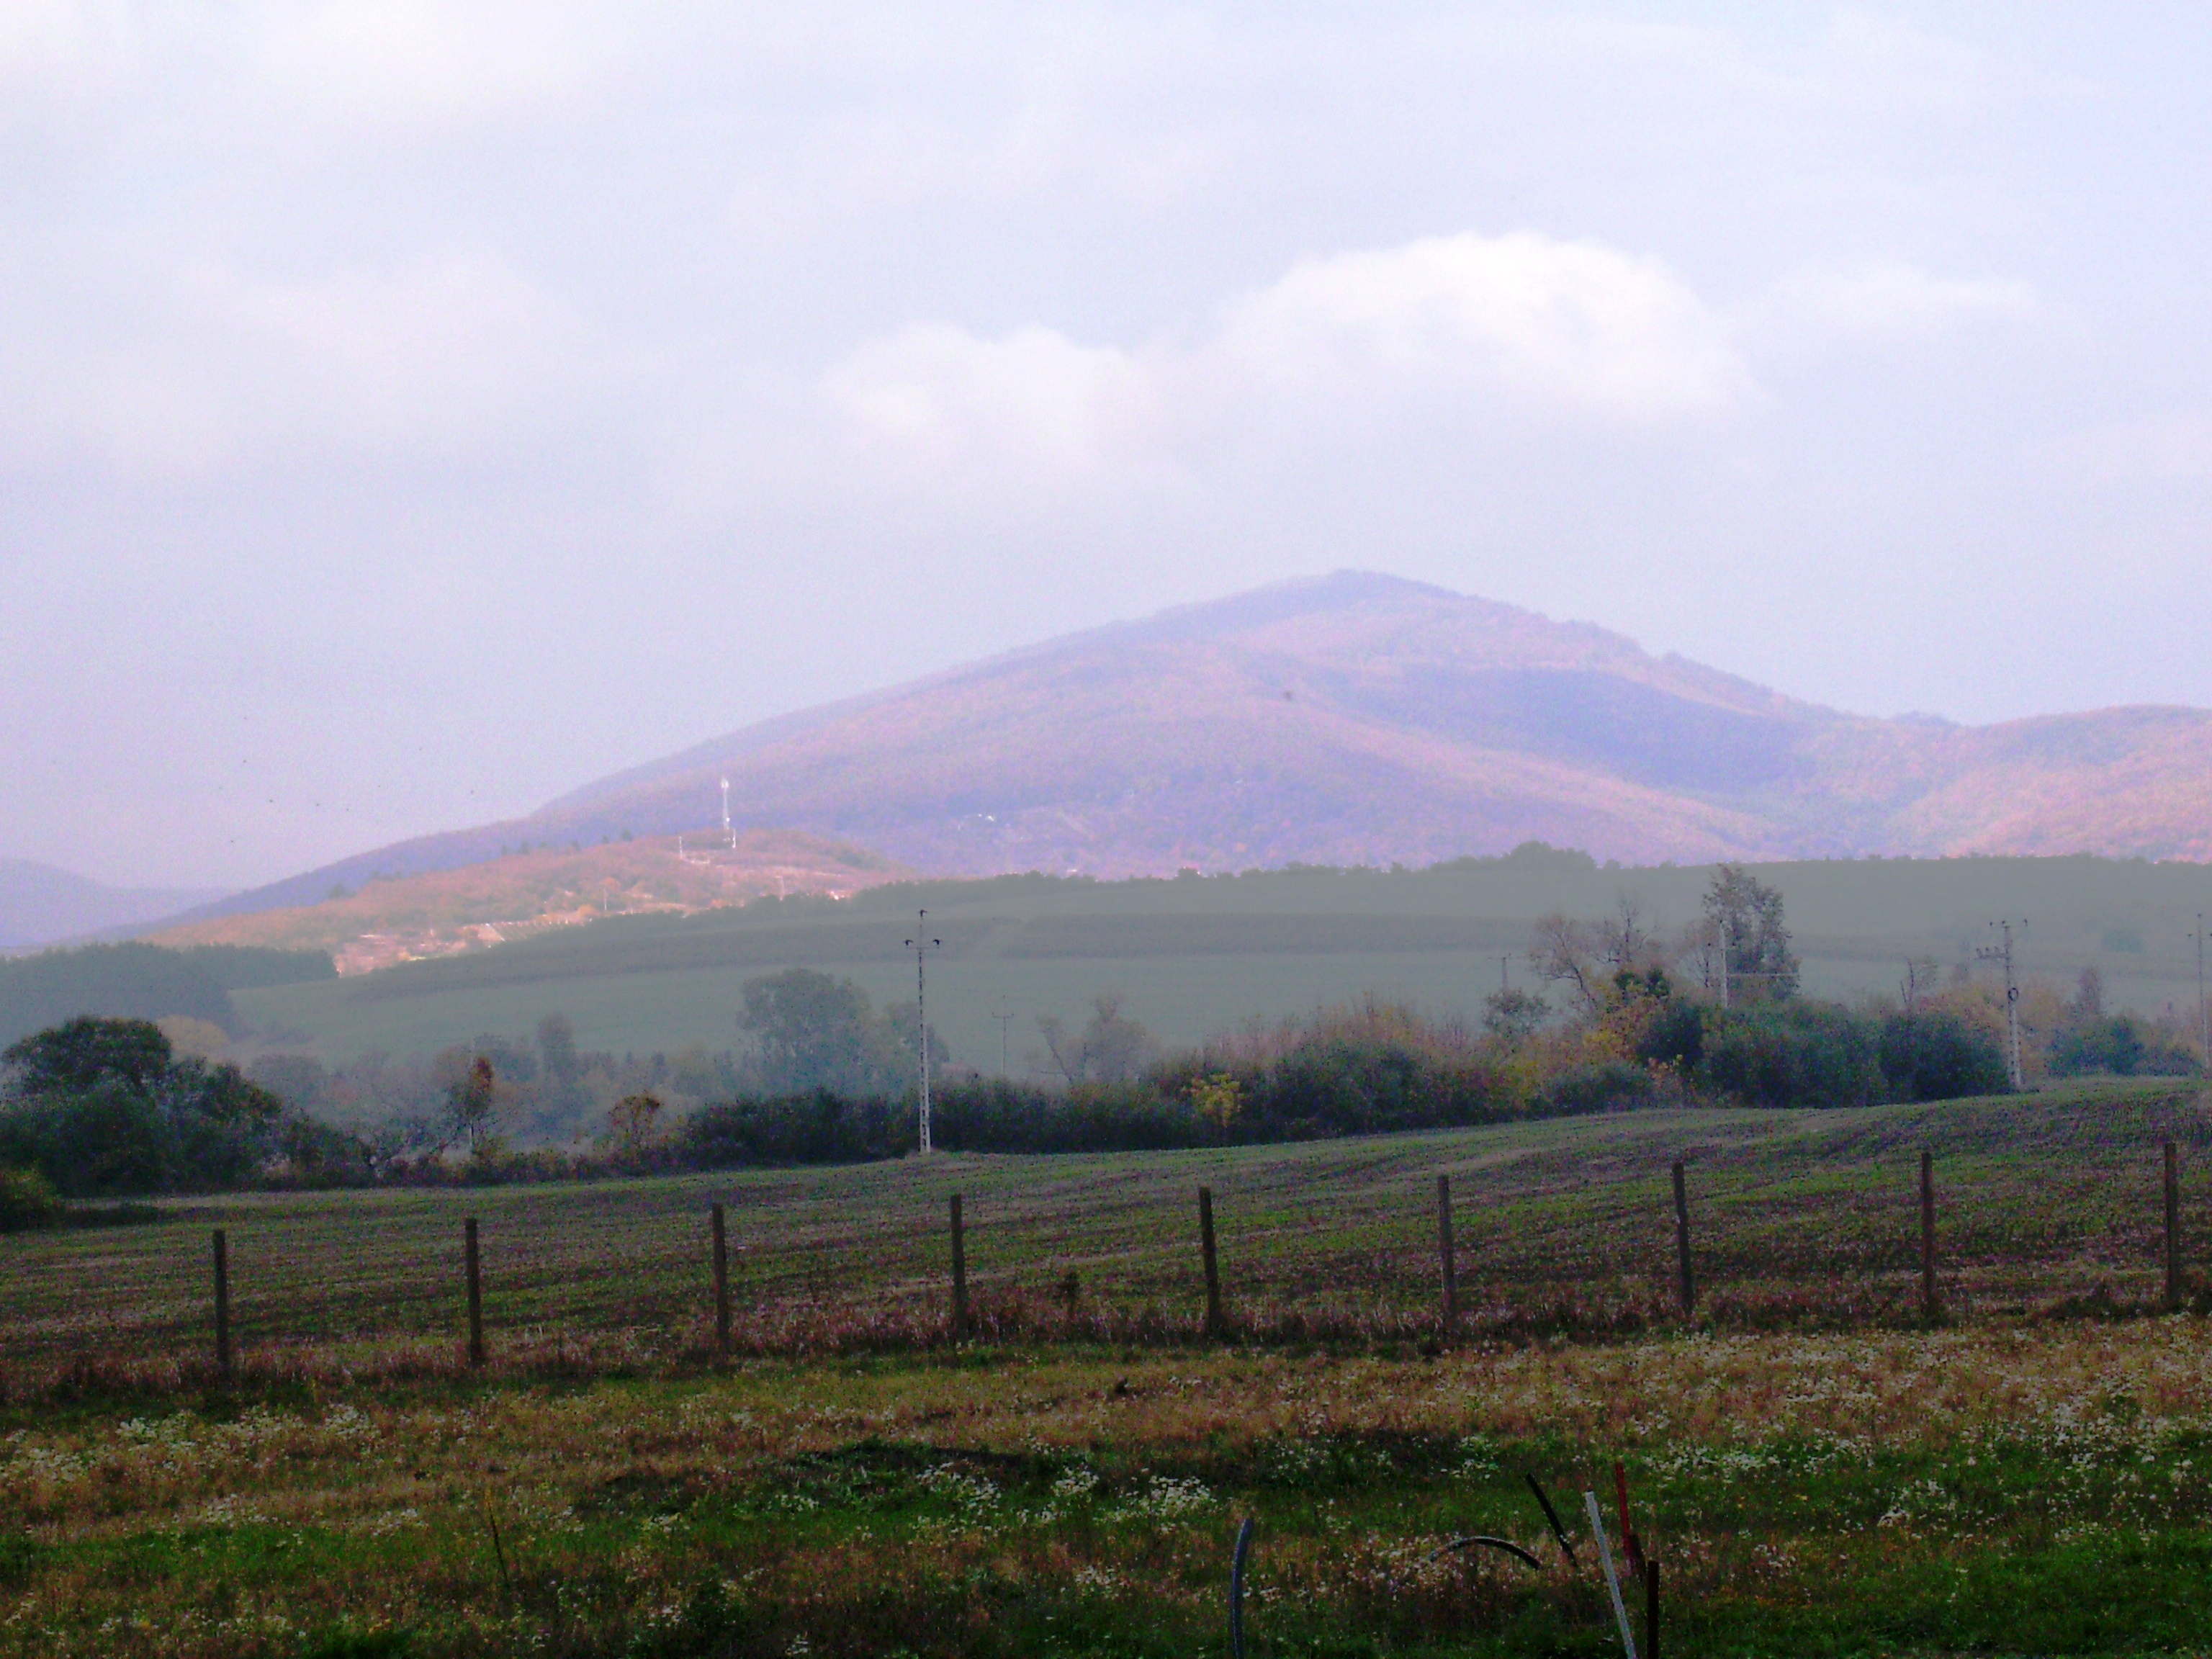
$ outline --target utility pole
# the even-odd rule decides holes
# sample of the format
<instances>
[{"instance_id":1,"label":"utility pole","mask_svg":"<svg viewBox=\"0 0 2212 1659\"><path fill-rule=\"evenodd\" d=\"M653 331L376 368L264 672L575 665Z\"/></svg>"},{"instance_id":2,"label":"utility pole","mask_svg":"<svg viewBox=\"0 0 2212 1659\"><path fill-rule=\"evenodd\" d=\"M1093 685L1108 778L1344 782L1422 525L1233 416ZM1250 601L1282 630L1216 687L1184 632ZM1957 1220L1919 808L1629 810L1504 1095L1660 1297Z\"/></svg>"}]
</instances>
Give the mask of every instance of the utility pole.
<instances>
[{"instance_id":1,"label":"utility pole","mask_svg":"<svg viewBox=\"0 0 2212 1659\"><path fill-rule=\"evenodd\" d=\"M2212 1007L2208 1007L2206 956L2207 931L2205 913L2200 912L2196 915L2197 927L2190 936L2197 946L2197 969L2198 986L2200 1044L2205 1059L2205 1073L2212 1078Z\"/></svg>"},{"instance_id":2,"label":"utility pole","mask_svg":"<svg viewBox=\"0 0 2212 1659\"><path fill-rule=\"evenodd\" d=\"M2012 934L2014 923L2008 920L1990 924L2002 930L2002 945L1978 948L1976 952L1977 958L2002 963L2006 988L2007 1036L2007 1060L2009 1085L2015 1093L2024 1089L2018 1019L2019 989L2015 975ZM2026 918L2022 918L2020 926L2026 927Z\"/></svg>"},{"instance_id":3,"label":"utility pole","mask_svg":"<svg viewBox=\"0 0 2212 1659\"><path fill-rule=\"evenodd\" d=\"M906 947L915 951L917 962L917 1000L921 1089L919 1113L919 1150L925 1156L932 1152L929 1032L926 1010L926 953L932 949L941 949L941 940L927 937L921 924L926 924L927 910L919 910L917 935L905 941Z\"/></svg>"},{"instance_id":4,"label":"utility pole","mask_svg":"<svg viewBox=\"0 0 2212 1659\"><path fill-rule=\"evenodd\" d=\"M1501 956L1501 990L1503 994L1510 994L1511 988L1510 976L1510 956Z\"/></svg>"},{"instance_id":5,"label":"utility pole","mask_svg":"<svg viewBox=\"0 0 2212 1659\"><path fill-rule=\"evenodd\" d=\"M1001 1025L1001 1077L1009 1077L1009 1038L1010 1023L1013 1017L1006 1006L1007 1000L1002 993L1000 1000L1000 1010L992 1017Z\"/></svg>"}]
</instances>

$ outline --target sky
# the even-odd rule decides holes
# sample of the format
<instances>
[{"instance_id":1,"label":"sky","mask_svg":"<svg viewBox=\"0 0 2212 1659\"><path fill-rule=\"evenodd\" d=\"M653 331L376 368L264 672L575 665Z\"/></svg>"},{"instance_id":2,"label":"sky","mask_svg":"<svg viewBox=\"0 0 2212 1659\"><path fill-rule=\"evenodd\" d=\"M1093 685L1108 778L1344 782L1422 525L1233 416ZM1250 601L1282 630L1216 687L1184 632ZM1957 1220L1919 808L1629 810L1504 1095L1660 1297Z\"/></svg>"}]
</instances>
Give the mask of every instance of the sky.
<instances>
[{"instance_id":1,"label":"sky","mask_svg":"<svg viewBox=\"0 0 2212 1659\"><path fill-rule=\"evenodd\" d=\"M2207 328L2212 19L2199 7L1741 5L767 5L580 0L0 0L0 851L124 884L250 885L405 836L520 814L585 781L761 719L1080 628L1340 567L1383 570L1577 619L1839 708L1980 721L2129 702L2212 703L2212 328Z\"/></svg>"}]
</instances>

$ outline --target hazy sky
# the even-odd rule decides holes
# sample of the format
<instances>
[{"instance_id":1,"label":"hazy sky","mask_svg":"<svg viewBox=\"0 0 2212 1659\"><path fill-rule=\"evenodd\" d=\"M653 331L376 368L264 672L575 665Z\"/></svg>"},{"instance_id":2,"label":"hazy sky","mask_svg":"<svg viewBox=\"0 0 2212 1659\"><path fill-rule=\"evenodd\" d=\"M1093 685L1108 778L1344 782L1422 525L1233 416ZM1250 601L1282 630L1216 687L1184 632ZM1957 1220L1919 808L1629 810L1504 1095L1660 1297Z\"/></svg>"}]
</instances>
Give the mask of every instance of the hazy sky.
<instances>
[{"instance_id":1,"label":"hazy sky","mask_svg":"<svg viewBox=\"0 0 2212 1659\"><path fill-rule=\"evenodd\" d=\"M0 0L0 846L118 881L252 883L407 834L519 812L585 780L765 716L1068 629L1341 565L1384 569L1609 626L1802 696L1871 712L1929 709L1968 720L2142 700L2212 703L2212 351L2206 14L2196 8L1690 6L968 6L345 0L334 3Z\"/></svg>"}]
</instances>

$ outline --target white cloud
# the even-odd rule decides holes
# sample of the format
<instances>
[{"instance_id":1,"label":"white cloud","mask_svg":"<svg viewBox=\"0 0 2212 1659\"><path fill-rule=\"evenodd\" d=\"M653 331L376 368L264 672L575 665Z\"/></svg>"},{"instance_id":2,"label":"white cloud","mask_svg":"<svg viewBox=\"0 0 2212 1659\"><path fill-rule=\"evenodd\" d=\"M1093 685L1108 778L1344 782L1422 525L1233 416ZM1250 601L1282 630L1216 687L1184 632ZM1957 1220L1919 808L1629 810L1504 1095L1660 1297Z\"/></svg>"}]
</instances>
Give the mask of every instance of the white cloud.
<instances>
[{"instance_id":1,"label":"white cloud","mask_svg":"<svg viewBox=\"0 0 2212 1659\"><path fill-rule=\"evenodd\" d=\"M946 323L919 325L862 345L830 371L821 387L830 405L872 440L934 465L962 457L1082 471L1236 426L1262 404L1272 420L1327 421L1347 400L1428 409L1440 400L1480 415L1502 408L1620 425L1658 422L1721 412L1756 395L1754 381L1717 317L1662 265L1602 246L1520 232L1492 238L1467 234L1303 262L1274 283L1231 304L1211 334L1192 345L1153 344L1139 350L1081 344L1036 325L991 339Z\"/></svg>"},{"instance_id":2,"label":"white cloud","mask_svg":"<svg viewBox=\"0 0 2212 1659\"><path fill-rule=\"evenodd\" d=\"M1719 318L1656 260L1638 258L1592 241L1564 242L1525 231L1490 238L1468 233L1301 263L1279 281L1232 307L1218 349L1271 384L1322 389L1392 382L1455 391L1472 398L1510 397L1611 420L1648 421L1711 412L1742 401L1754 387Z\"/></svg>"},{"instance_id":3,"label":"white cloud","mask_svg":"<svg viewBox=\"0 0 2212 1659\"><path fill-rule=\"evenodd\" d=\"M868 434L929 463L942 463L977 450L1066 470L1088 470L1103 462L1115 439L1129 434L1148 396L1147 374L1133 356L1115 348L1085 347L1046 327L1027 326L997 340L984 339L949 324L919 325L861 347L830 372L823 386L832 404Z\"/></svg>"}]
</instances>

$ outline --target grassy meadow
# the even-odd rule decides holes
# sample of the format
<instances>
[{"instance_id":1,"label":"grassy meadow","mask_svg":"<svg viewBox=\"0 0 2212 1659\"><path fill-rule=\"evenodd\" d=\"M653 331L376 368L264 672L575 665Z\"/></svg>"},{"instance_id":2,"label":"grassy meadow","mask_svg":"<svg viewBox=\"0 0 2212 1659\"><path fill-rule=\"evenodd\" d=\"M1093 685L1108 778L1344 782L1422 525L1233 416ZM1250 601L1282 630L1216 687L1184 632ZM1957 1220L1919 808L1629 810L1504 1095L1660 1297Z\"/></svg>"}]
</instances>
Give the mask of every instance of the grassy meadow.
<instances>
[{"instance_id":1,"label":"grassy meadow","mask_svg":"<svg viewBox=\"0 0 2212 1659\"><path fill-rule=\"evenodd\" d=\"M1412 870L1293 870L1115 882L1027 877L885 884L838 902L811 896L678 916L620 916L488 950L326 982L242 990L234 999L258 1048L299 1048L341 1060L370 1049L424 1053L490 1031L525 1035L548 1012L568 1016L584 1048L620 1053L732 1046L744 982L797 964L851 977L882 1006L912 998L915 909L926 906L943 947L930 968L930 1013L957 1062L994 1074L1000 1068L1002 1011L1012 1016L1009 1070L1024 1076L1040 1048L1036 1016L1079 1017L1097 993L1119 993L1128 1012L1171 1047L1190 1047L1255 1018L1270 1020L1372 994L1452 1017L1477 1018L1506 961L1523 987L1534 921L1549 910L1597 917L1626 898L1669 934L1698 918L1711 867L1603 868L1580 854L1539 851ZM2069 992L2083 968L2097 968L2112 1007L2194 1013L2197 994L2191 918L2212 908L2212 878L2203 866L2078 858L1800 861L1752 866L1785 897L1808 994L1828 998L1897 992L1906 957L1929 957L1946 972L1992 973L1973 953L1993 939L1992 917L2028 915L2016 933L2022 977Z\"/></svg>"},{"instance_id":2,"label":"grassy meadow","mask_svg":"<svg viewBox=\"0 0 2212 1659\"><path fill-rule=\"evenodd\" d=\"M162 1222L0 1239L0 1654L1161 1654L1224 1650L1229 1548L1238 1517L1257 1518L1249 1650L1258 1654L1619 1652L1578 1498L1625 1468L1638 1531L1661 1565L1669 1654L2212 1651L2212 1339L2202 1266L2212 1266L2212 1118L2186 1090L2106 1085L2032 1097L1820 1114L1660 1113L1207 1153L925 1161L568 1187L251 1196L173 1204ZM2159 1141L2181 1143L2185 1239L2200 1242L2185 1311L2161 1310ZM738 1307L732 1360L713 1357L706 1206L728 1204ZM228 1234L240 1370L224 1388L210 1364L208 1228ZM1936 1158L1943 1317L1917 1310L1917 1154ZM1433 1207L1437 1174L1451 1176L1464 1317L1457 1342L1442 1340ZM1231 1333L1204 1341L1194 1191L1213 1189ZM1687 1161L1701 1301L1692 1320L1674 1309L1669 1162ZM481 1223L490 1363L463 1363L459 1221ZM947 1340L945 1200L963 1194L976 1337ZM1576 1558L1567 1559L1522 1481L1534 1474L1559 1504ZM1474 1532L1512 1539L1538 1560L1443 1547Z\"/></svg>"}]
</instances>

